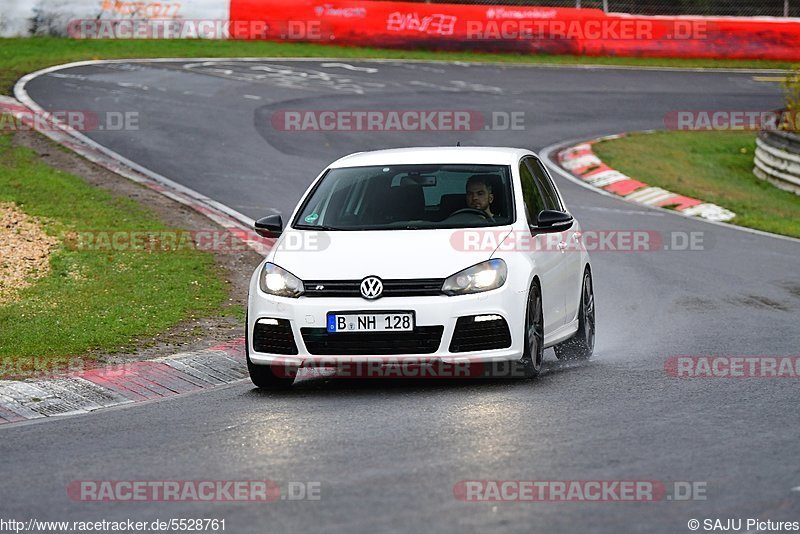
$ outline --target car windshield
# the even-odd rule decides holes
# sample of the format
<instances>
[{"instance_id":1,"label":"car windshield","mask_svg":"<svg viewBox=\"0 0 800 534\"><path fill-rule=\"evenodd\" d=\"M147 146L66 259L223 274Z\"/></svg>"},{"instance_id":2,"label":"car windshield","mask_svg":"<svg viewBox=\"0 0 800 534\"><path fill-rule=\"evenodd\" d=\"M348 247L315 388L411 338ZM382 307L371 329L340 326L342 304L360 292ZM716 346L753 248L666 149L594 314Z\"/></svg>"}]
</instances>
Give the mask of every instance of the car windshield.
<instances>
[{"instance_id":1,"label":"car windshield","mask_svg":"<svg viewBox=\"0 0 800 534\"><path fill-rule=\"evenodd\" d=\"M361 230L424 229L496 226L508 224L514 221L513 200L509 166L497 165L446 164L442 165L408 165L337 168L328 170L304 203L293 223L294 229Z\"/></svg>"}]
</instances>

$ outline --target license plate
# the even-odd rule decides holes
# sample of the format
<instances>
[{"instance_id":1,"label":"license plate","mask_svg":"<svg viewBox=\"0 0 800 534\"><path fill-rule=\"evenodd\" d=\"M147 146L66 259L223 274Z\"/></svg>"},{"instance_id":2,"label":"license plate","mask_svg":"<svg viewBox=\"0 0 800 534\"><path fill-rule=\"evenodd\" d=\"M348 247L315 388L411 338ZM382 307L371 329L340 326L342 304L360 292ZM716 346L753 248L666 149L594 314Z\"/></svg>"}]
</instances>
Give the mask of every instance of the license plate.
<instances>
[{"instance_id":1,"label":"license plate","mask_svg":"<svg viewBox=\"0 0 800 534\"><path fill-rule=\"evenodd\" d=\"M358 332L413 331L414 327L414 317L413 313L348 313L344 314L330 313L327 316L327 331L330 333L345 332Z\"/></svg>"}]
</instances>

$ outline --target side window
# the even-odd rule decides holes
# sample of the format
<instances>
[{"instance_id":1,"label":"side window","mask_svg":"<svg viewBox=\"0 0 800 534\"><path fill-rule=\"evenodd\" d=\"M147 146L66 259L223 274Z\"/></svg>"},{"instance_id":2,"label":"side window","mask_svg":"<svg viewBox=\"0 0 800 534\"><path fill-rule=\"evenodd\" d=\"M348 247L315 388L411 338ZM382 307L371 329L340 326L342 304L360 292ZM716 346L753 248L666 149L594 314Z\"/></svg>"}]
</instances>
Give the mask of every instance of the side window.
<instances>
[{"instance_id":1,"label":"side window","mask_svg":"<svg viewBox=\"0 0 800 534\"><path fill-rule=\"evenodd\" d=\"M521 160L519 168L523 198L526 209L526 215L529 225L537 225L538 215L544 209L544 203L535 182L534 176L526 164L526 160Z\"/></svg>"},{"instance_id":2,"label":"side window","mask_svg":"<svg viewBox=\"0 0 800 534\"><path fill-rule=\"evenodd\" d=\"M540 191L544 201L545 209L552 210L563 211L563 207L560 201L557 193L550 179L540 161L533 158L526 158L525 161L534 176L536 184Z\"/></svg>"}]
</instances>

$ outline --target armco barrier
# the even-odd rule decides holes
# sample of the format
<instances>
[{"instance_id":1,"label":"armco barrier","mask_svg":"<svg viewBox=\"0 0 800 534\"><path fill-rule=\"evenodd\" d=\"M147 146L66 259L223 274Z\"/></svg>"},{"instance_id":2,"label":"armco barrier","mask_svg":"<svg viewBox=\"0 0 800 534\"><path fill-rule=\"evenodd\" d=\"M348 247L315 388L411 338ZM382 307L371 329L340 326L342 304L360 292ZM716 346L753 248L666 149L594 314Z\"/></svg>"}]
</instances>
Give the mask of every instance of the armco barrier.
<instances>
[{"instance_id":1,"label":"armco barrier","mask_svg":"<svg viewBox=\"0 0 800 534\"><path fill-rule=\"evenodd\" d=\"M764 130L759 133L756 141L757 147L755 153L753 172L757 177L768 181L777 187L800 195L800 135L788 132Z\"/></svg>"},{"instance_id":2,"label":"armco barrier","mask_svg":"<svg viewBox=\"0 0 800 534\"><path fill-rule=\"evenodd\" d=\"M559 54L713 58L800 60L800 19L768 18L650 17L621 14L605 14L602 10L493 5L433 4L402 2L378 2L347 0L332 2L328 0L230 0L230 20L264 20L270 25L265 35L249 35L246 30L233 36L242 39L259 38L369 46Z\"/></svg>"}]
</instances>

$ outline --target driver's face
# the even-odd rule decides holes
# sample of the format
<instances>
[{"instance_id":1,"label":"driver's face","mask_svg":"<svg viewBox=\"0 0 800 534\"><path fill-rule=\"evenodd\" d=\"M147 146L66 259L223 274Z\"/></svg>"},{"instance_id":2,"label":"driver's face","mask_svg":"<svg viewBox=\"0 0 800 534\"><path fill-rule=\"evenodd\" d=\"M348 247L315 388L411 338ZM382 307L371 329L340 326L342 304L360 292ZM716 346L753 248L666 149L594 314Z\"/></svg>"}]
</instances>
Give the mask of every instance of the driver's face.
<instances>
[{"instance_id":1,"label":"driver's face","mask_svg":"<svg viewBox=\"0 0 800 534\"><path fill-rule=\"evenodd\" d=\"M474 183L467 186L466 195L466 202L468 207L488 212L489 206L493 200L493 195L488 190L485 184L481 183Z\"/></svg>"}]
</instances>

